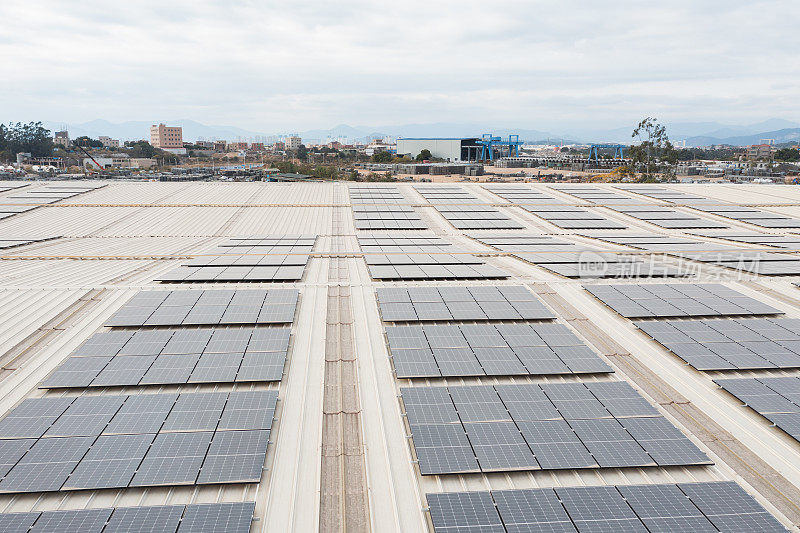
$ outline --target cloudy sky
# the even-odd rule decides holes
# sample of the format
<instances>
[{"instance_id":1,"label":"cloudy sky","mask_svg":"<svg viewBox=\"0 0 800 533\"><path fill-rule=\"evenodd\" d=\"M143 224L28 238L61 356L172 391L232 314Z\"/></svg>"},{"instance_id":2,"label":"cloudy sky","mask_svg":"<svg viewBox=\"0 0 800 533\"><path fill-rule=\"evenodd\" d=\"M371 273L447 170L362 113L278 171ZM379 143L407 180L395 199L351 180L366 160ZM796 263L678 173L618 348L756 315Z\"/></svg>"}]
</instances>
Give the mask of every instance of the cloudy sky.
<instances>
[{"instance_id":1,"label":"cloudy sky","mask_svg":"<svg viewBox=\"0 0 800 533\"><path fill-rule=\"evenodd\" d=\"M0 66L4 75L0 95L0 120L42 120L80 122L100 118L112 121L188 119L267 132L328 128L340 123L375 126L442 122L473 123L544 130L568 127L616 127L650 114L666 121L715 121L738 124L776 117L800 122L800 1L678 0L661 1L637 0L524 0L346 1L138 0L129 2L41 0L0 1Z\"/></svg>"}]
</instances>

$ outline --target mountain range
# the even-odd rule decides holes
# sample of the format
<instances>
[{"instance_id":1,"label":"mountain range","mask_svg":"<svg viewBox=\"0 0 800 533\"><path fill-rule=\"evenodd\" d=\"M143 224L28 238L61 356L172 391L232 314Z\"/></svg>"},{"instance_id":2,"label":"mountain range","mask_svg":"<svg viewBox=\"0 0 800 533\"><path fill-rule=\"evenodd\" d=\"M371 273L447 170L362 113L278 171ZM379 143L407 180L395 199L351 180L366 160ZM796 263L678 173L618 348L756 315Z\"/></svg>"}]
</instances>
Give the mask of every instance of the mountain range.
<instances>
[{"instance_id":1,"label":"mountain range","mask_svg":"<svg viewBox=\"0 0 800 533\"><path fill-rule=\"evenodd\" d=\"M495 128L479 123L423 123L383 126L353 126L342 124L329 129L316 129L297 132L259 132L233 126L206 125L193 120L179 119L163 121L169 125L182 126L184 139L191 141L200 139L251 140L257 137L276 137L291 133L296 133L306 141L324 142L329 139L345 139L349 141L366 141L377 138L392 137L475 137L486 133L506 137L510 134L518 134L521 140L531 143L569 143L612 142L629 143L634 125L609 129L599 129L580 127L565 128L559 131L518 128ZM702 146L724 144L743 146L759 143L763 139L774 139L776 143L800 141L800 123L774 118L753 124L733 125L714 122L666 123L668 134L673 141L685 141L687 146ZM67 124L51 121L44 122L46 128L56 131L66 127L72 138L84 135L96 138L102 134L124 141L149 138L149 127L156 121L131 121L115 123L99 119L83 123Z\"/></svg>"}]
</instances>

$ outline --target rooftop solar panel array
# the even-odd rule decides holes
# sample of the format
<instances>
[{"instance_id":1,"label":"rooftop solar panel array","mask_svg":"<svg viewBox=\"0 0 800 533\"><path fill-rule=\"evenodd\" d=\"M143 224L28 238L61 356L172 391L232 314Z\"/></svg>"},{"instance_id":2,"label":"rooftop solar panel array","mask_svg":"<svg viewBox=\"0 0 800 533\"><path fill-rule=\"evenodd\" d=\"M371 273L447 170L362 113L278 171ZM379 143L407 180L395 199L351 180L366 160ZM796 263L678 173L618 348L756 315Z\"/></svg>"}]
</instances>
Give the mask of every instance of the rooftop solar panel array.
<instances>
[{"instance_id":1,"label":"rooftop solar panel array","mask_svg":"<svg viewBox=\"0 0 800 533\"><path fill-rule=\"evenodd\" d=\"M714 238L749 244L787 249L795 251L800 250L800 236L794 235L779 235L756 232L742 231L735 231L721 232L717 231L693 232L694 234L706 237Z\"/></svg>"},{"instance_id":2,"label":"rooftop solar panel array","mask_svg":"<svg viewBox=\"0 0 800 533\"><path fill-rule=\"evenodd\" d=\"M793 218L785 215L747 207L724 203L719 205L711 205L707 206L701 205L693 206L694 209L739 221L767 228L800 228L800 219Z\"/></svg>"},{"instance_id":3,"label":"rooftop solar panel array","mask_svg":"<svg viewBox=\"0 0 800 533\"><path fill-rule=\"evenodd\" d=\"M619 285L601 285L583 286L586 290L621 315L628 318L696 317L713 316L773 315L784 313L779 310L744 295L721 284L621 284Z\"/></svg>"},{"instance_id":4,"label":"rooftop solar panel array","mask_svg":"<svg viewBox=\"0 0 800 533\"><path fill-rule=\"evenodd\" d=\"M400 205L408 202L398 189L393 186L368 184L370 185L349 185L349 191L355 224L355 228L365 230L420 229L426 229L426 226L412 207Z\"/></svg>"},{"instance_id":5,"label":"rooftop solar panel array","mask_svg":"<svg viewBox=\"0 0 800 533\"><path fill-rule=\"evenodd\" d=\"M200 383L277 381L281 380L289 346L290 328L219 327L195 329L165 329L113 330L96 333L70 355L39 387L45 388L69 388Z\"/></svg>"},{"instance_id":6,"label":"rooftop solar panel array","mask_svg":"<svg viewBox=\"0 0 800 533\"><path fill-rule=\"evenodd\" d=\"M395 326L386 328L386 334L397 378L474 376L545 375L589 373L608 373L613 371L597 354L577 337L563 324L545 324L453 325Z\"/></svg>"},{"instance_id":7,"label":"rooftop solar panel array","mask_svg":"<svg viewBox=\"0 0 800 533\"><path fill-rule=\"evenodd\" d=\"M737 370L791 368L800 368L800 319L727 319L719 320L665 321L634 322L636 326L676 355L698 370Z\"/></svg>"},{"instance_id":8,"label":"rooftop solar panel array","mask_svg":"<svg viewBox=\"0 0 800 533\"><path fill-rule=\"evenodd\" d=\"M224 503L106 508L0 514L0 530L10 533L47 532L70 533L144 533L209 532L248 533L250 529L255 507L254 501L240 503Z\"/></svg>"},{"instance_id":9,"label":"rooftop solar panel array","mask_svg":"<svg viewBox=\"0 0 800 533\"><path fill-rule=\"evenodd\" d=\"M769 377L726 379L716 379L715 382L746 405L760 414L796 440L800 441L800 377Z\"/></svg>"},{"instance_id":10,"label":"rooftop solar panel array","mask_svg":"<svg viewBox=\"0 0 800 533\"><path fill-rule=\"evenodd\" d=\"M483 492L455 492L426 495L435 532L440 533L495 532L499 533L544 532L601 532L605 531L656 532L785 532L785 528L751 496L733 482L701 482L695 483L638 485L561 487Z\"/></svg>"},{"instance_id":11,"label":"rooftop solar panel array","mask_svg":"<svg viewBox=\"0 0 800 533\"><path fill-rule=\"evenodd\" d=\"M616 192L591 185L577 184L556 184L549 187L561 192L572 195L587 202L603 205L638 204L642 201L622 195Z\"/></svg>"},{"instance_id":12,"label":"rooftop solar panel array","mask_svg":"<svg viewBox=\"0 0 800 533\"><path fill-rule=\"evenodd\" d=\"M0 219L4 219L19 213L30 211L42 205L52 204L105 186L101 184L87 184L76 185L46 185L42 187L30 189L25 189L18 193L12 189L0 190L2 192L13 191L10 195L0 199Z\"/></svg>"},{"instance_id":13,"label":"rooftop solar panel array","mask_svg":"<svg viewBox=\"0 0 800 533\"><path fill-rule=\"evenodd\" d=\"M196 257L183 265L159 277L157 281L168 282L251 282L296 281L301 279L316 239L316 235L280 235L276 236L233 238L200 256Z\"/></svg>"},{"instance_id":14,"label":"rooftop solar panel array","mask_svg":"<svg viewBox=\"0 0 800 533\"><path fill-rule=\"evenodd\" d=\"M622 189L665 201L689 206L700 211L767 228L800 228L800 219L793 218L785 215L738 205L731 203L654 186L620 186Z\"/></svg>"},{"instance_id":15,"label":"rooftop solar panel array","mask_svg":"<svg viewBox=\"0 0 800 533\"><path fill-rule=\"evenodd\" d=\"M519 206L532 213L563 229L625 229L625 225L612 221L601 215L583 208L569 205L560 200L538 193L530 197L522 191L523 187L511 187L485 185L486 189L509 201L518 202Z\"/></svg>"},{"instance_id":16,"label":"rooftop solar panel array","mask_svg":"<svg viewBox=\"0 0 800 533\"><path fill-rule=\"evenodd\" d=\"M725 228L727 226L718 222L700 217L692 214L661 206L617 206L612 208L629 216L664 228L675 229L716 228Z\"/></svg>"},{"instance_id":17,"label":"rooftop solar panel array","mask_svg":"<svg viewBox=\"0 0 800 533\"><path fill-rule=\"evenodd\" d=\"M574 243L544 235L502 235L475 234L471 236L482 243L513 254L515 257L534 264L563 276L573 278L622 278L645 277L679 277L685 275L681 270L653 261L643 261L633 256L622 253L605 251L594 247Z\"/></svg>"},{"instance_id":18,"label":"rooftop solar panel array","mask_svg":"<svg viewBox=\"0 0 800 533\"><path fill-rule=\"evenodd\" d=\"M672 203L684 205L717 204L721 202L681 191L677 191L654 185L617 185L616 188L629 192Z\"/></svg>"},{"instance_id":19,"label":"rooftop solar panel array","mask_svg":"<svg viewBox=\"0 0 800 533\"><path fill-rule=\"evenodd\" d=\"M479 199L475 197L461 187L454 185L428 185L424 186L415 186L415 189L433 205L441 215L445 217L455 228L462 230L487 229L524 229L523 225L511 219L493 207L485 204Z\"/></svg>"},{"instance_id":20,"label":"rooftop solar panel array","mask_svg":"<svg viewBox=\"0 0 800 533\"><path fill-rule=\"evenodd\" d=\"M739 271L763 275L800 275L800 258L791 254L750 249L728 244L704 242L665 235L649 234L614 236L616 235L592 233L586 235L605 241L628 246L656 253L661 253L693 261L721 266Z\"/></svg>"},{"instance_id":21,"label":"rooftop solar panel array","mask_svg":"<svg viewBox=\"0 0 800 533\"><path fill-rule=\"evenodd\" d=\"M467 287L441 286L443 287L377 288L377 296L382 318L386 322L453 320L531 320L552 319L556 316L534 295L522 286L489 286Z\"/></svg>"},{"instance_id":22,"label":"rooftop solar panel array","mask_svg":"<svg viewBox=\"0 0 800 533\"><path fill-rule=\"evenodd\" d=\"M256 289L254 290L192 290L170 291L143 291L138 293L130 300L106 322L106 326L166 326L289 323L293 321L300 291L293 289Z\"/></svg>"},{"instance_id":23,"label":"rooftop solar panel array","mask_svg":"<svg viewBox=\"0 0 800 533\"><path fill-rule=\"evenodd\" d=\"M0 446L4 447L0 493L43 492L65 490L256 482L260 480L277 398L277 391L247 391L117 396L50 397L25 400L0 421Z\"/></svg>"},{"instance_id":24,"label":"rooftop solar panel array","mask_svg":"<svg viewBox=\"0 0 800 533\"><path fill-rule=\"evenodd\" d=\"M401 392L421 473L425 475L483 472L710 464L709 459L674 426L664 418L626 382L593 382L513 385L403 388Z\"/></svg>"},{"instance_id":25,"label":"rooftop solar panel array","mask_svg":"<svg viewBox=\"0 0 800 533\"><path fill-rule=\"evenodd\" d=\"M359 237L359 243L361 247L372 278L386 280L447 279L500 279L507 278L508 274L466 251L457 249L441 238L428 236L412 237L396 237L381 235L374 235L369 237Z\"/></svg>"},{"instance_id":26,"label":"rooftop solar panel array","mask_svg":"<svg viewBox=\"0 0 800 533\"><path fill-rule=\"evenodd\" d=\"M567 204L562 200L546 194L541 191L522 184L484 184L483 188L500 197L512 203L519 205L556 205Z\"/></svg>"}]
</instances>

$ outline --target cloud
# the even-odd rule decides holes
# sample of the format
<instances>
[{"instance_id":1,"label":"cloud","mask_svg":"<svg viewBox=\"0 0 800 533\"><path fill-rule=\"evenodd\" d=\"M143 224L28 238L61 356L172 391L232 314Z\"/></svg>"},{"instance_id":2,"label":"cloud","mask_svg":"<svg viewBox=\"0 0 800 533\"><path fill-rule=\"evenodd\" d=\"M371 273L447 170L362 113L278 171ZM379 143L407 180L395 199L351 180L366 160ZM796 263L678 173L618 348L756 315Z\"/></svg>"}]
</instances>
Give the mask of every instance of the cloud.
<instances>
[{"instance_id":1,"label":"cloud","mask_svg":"<svg viewBox=\"0 0 800 533\"><path fill-rule=\"evenodd\" d=\"M263 132L294 131L342 123L475 122L553 130L563 124L603 127L629 123L647 114L668 120L712 120L738 122L775 116L799 120L800 63L796 59L800 3L793 0L744 1L676 0L669 3L630 0L545 2L540 0L458 1L383 3L361 0L344 2L210 1L64 2L57 0L0 3L0 62L6 75L0 97L0 110L4 119L81 121L103 118L114 121L184 117L208 123L229 124Z\"/></svg>"}]
</instances>

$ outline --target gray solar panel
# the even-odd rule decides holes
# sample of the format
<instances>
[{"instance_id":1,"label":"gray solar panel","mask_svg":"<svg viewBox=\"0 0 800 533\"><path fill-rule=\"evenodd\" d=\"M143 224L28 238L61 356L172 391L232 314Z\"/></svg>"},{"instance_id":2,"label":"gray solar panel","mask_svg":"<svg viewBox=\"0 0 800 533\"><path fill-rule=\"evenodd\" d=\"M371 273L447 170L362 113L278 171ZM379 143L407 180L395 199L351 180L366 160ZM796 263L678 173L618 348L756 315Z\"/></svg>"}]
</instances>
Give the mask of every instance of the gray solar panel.
<instances>
[{"instance_id":1,"label":"gray solar panel","mask_svg":"<svg viewBox=\"0 0 800 533\"><path fill-rule=\"evenodd\" d=\"M631 318L710 316L769 315L783 314L781 311L719 284L680 284L660 285L640 284L638 285L618 285L584 286L585 289L623 316Z\"/></svg>"},{"instance_id":2,"label":"gray solar panel","mask_svg":"<svg viewBox=\"0 0 800 533\"><path fill-rule=\"evenodd\" d=\"M409 387L401 390L422 475L449 473L487 472L491 471L705 464L710 460L676 428L652 409L615 418L605 409L603 402L615 403L622 396L643 400L629 385L597 387L599 397L582 383L559 383L561 384L440 387Z\"/></svg>"}]
</instances>

